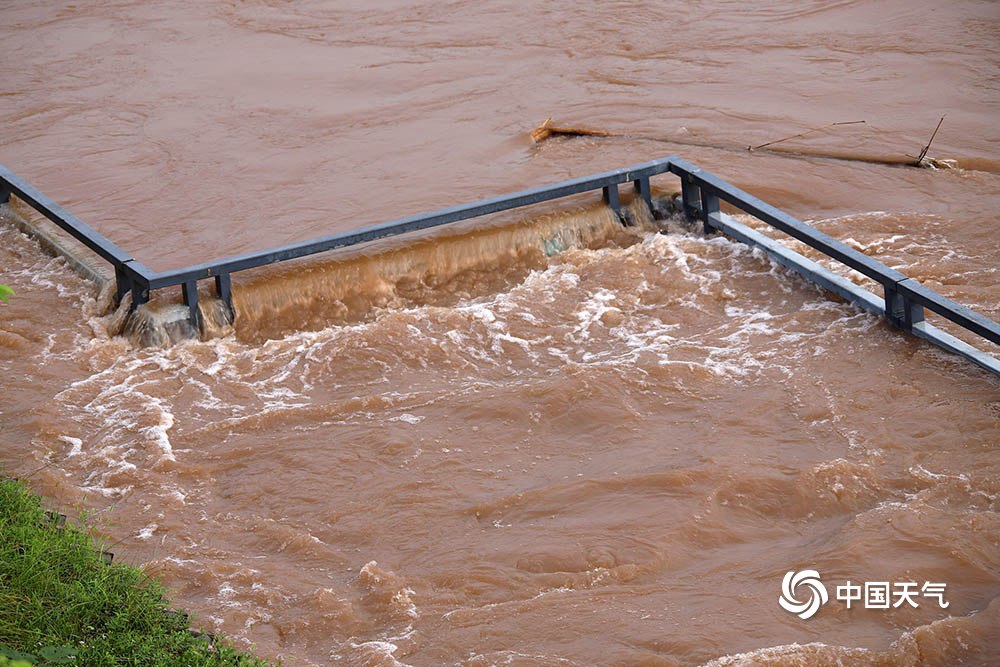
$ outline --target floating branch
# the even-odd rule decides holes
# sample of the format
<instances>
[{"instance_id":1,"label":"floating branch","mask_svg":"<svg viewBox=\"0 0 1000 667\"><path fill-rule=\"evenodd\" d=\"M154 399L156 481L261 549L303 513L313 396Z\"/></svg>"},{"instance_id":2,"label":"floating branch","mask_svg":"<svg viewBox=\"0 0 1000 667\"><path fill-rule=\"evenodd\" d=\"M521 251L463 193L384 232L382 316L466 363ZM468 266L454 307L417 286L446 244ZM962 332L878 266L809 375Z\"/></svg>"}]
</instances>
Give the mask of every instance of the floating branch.
<instances>
[{"instance_id":1,"label":"floating branch","mask_svg":"<svg viewBox=\"0 0 1000 667\"><path fill-rule=\"evenodd\" d=\"M603 137L618 136L624 136L617 133L580 127L560 127L552 125L552 118L550 117L531 132L531 138L534 143L538 143L552 136L599 136Z\"/></svg>"}]
</instances>

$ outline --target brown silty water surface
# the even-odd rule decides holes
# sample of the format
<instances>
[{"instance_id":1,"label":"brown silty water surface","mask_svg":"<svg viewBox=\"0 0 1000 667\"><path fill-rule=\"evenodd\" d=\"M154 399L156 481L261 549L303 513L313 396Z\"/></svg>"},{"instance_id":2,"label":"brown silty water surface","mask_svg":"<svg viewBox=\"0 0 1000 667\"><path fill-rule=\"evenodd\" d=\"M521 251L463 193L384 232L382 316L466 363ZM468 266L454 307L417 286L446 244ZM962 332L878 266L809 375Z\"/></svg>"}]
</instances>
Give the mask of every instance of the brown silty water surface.
<instances>
[{"instance_id":1,"label":"brown silty water surface","mask_svg":"<svg viewBox=\"0 0 1000 667\"><path fill-rule=\"evenodd\" d=\"M199 624L290 665L992 664L1000 658L999 379L828 296L742 246L674 222L663 235L646 222L624 231L591 196L560 206L463 226L432 242L374 247L337 263L328 258L302 263L305 279L283 267L236 276L236 335L150 350L113 336L89 286L7 224L0 224L0 276L18 295L0 310L0 462L55 501L95 509L114 552L164 578ZM105 2L4 8L0 160L156 269L170 268L678 153L947 295L999 320L1000 5L992 2L550 3L534 8L517 3ZM742 148L846 120L867 123L827 128L781 145L863 154L916 155L947 112L930 154L959 160L964 170L935 171L741 152L628 138L557 138L532 146L526 133L549 115L567 124ZM845 607L833 590L845 581L945 582L946 610L929 597L888 610ZM802 568L819 571L832 599L808 621L777 606L783 575Z\"/></svg>"}]
</instances>

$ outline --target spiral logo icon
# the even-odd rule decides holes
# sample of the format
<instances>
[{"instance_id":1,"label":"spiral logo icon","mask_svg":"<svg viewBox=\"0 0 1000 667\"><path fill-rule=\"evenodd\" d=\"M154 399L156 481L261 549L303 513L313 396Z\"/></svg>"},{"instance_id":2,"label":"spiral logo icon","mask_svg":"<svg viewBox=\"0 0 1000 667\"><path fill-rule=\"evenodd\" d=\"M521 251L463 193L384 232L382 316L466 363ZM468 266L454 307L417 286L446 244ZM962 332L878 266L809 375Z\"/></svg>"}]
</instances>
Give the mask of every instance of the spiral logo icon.
<instances>
[{"instance_id":1,"label":"spiral logo icon","mask_svg":"<svg viewBox=\"0 0 1000 667\"><path fill-rule=\"evenodd\" d=\"M821 580L818 572L814 570L804 570L798 572L790 571L785 574L782 583L782 593L778 600L780 606L787 611L796 614L803 619L807 619L811 617L818 611L820 607L828 601L828 592ZM809 598L801 602L795 594L800 586L808 589Z\"/></svg>"}]
</instances>

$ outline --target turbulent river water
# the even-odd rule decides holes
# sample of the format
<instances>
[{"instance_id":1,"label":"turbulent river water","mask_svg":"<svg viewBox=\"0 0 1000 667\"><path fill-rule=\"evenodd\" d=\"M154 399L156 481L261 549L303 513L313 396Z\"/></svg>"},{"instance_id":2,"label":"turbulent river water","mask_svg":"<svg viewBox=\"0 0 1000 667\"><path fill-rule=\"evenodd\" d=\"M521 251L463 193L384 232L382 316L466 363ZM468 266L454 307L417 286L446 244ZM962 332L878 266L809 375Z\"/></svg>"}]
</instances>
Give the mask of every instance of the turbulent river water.
<instances>
[{"instance_id":1,"label":"turbulent river water","mask_svg":"<svg viewBox=\"0 0 1000 667\"><path fill-rule=\"evenodd\" d=\"M17 293L0 311L0 463L57 504L88 509L118 556L162 577L197 624L288 665L400 665L995 664L1000 658L1000 380L816 289L739 244L672 222L667 232L620 228L592 196L560 206L463 226L439 239L374 247L334 264L327 259L236 276L236 334L148 349L113 334L90 285L8 225L0 224L0 279ZM0 160L155 269L167 269L677 153L995 320L1000 318L1000 4L988 1L726 2L416 2L98 0L86 3L5 3L0 31ZM965 167L939 171L747 152L744 148L802 133L782 146L863 154L916 155L946 113L930 153ZM845 582L944 582L946 609L929 595L887 610L848 605L834 591ZM818 571L832 599L807 621L777 605L786 571ZM631 136L528 139L529 130L548 117Z\"/></svg>"}]
</instances>

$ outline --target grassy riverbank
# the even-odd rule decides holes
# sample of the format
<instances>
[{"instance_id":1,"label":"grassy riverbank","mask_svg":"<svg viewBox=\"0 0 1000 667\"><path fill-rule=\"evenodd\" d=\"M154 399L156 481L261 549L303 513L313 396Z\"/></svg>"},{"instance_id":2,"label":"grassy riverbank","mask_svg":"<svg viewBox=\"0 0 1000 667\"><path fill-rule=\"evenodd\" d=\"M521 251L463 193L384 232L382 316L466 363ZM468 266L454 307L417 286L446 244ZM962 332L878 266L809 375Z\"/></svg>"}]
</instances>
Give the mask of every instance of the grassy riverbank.
<instances>
[{"instance_id":1,"label":"grassy riverbank","mask_svg":"<svg viewBox=\"0 0 1000 667\"><path fill-rule=\"evenodd\" d=\"M150 579L137 567L119 564L107 565L102 558L100 546L90 534L69 524L60 527L60 517L47 514L40 499L19 482L0 480L0 657L0 666L21 654L28 654L28 665L64 664L104 666L262 666L268 663L239 652L225 642L191 633L186 616L170 609L159 583Z\"/></svg>"}]
</instances>

